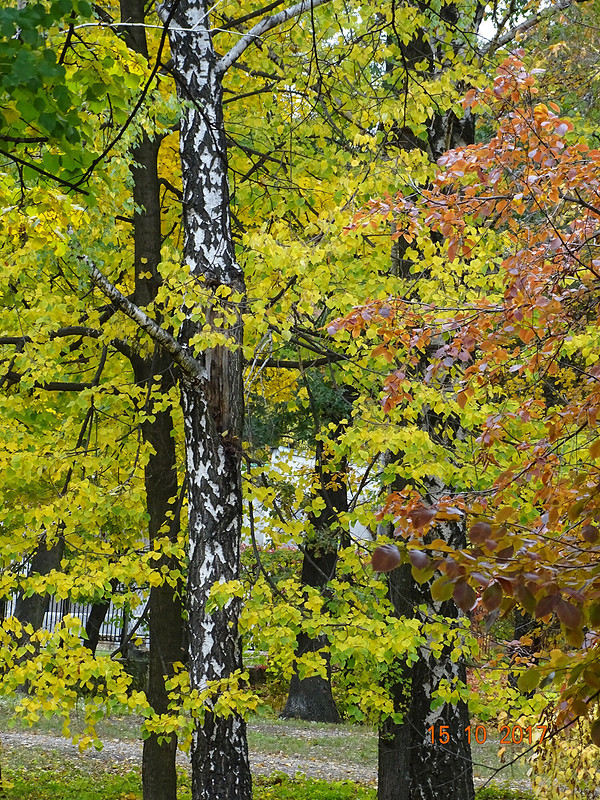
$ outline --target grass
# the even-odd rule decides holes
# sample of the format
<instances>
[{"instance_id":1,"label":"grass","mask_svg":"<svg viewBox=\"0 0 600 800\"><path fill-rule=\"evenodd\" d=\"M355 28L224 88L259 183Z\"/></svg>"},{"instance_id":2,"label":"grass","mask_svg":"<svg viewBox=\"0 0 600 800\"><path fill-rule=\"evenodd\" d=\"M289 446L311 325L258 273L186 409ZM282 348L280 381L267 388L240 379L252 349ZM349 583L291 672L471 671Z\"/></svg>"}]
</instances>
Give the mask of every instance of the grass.
<instances>
[{"instance_id":1,"label":"grass","mask_svg":"<svg viewBox=\"0 0 600 800\"><path fill-rule=\"evenodd\" d=\"M95 764L92 776L88 769L75 766L72 762L66 763L56 754L28 749L22 762L17 768L3 768L3 781L7 800L138 800L141 796L141 783L139 771L127 771L120 773L99 770Z\"/></svg>"},{"instance_id":2,"label":"grass","mask_svg":"<svg viewBox=\"0 0 600 800\"><path fill-rule=\"evenodd\" d=\"M266 719L262 717L254 717L249 724L248 737L251 751L261 752L341 763L352 764L375 770L377 766L377 734L373 728L351 724L335 725L320 723L305 723L295 720ZM509 763L525 748L507 744L502 763L497 755L501 746L499 732L488 725L485 744L472 743L472 755L474 763L474 776L488 780L499 767L505 767L499 775L502 781L526 780L529 766L526 759L520 759L514 763Z\"/></svg>"},{"instance_id":3,"label":"grass","mask_svg":"<svg viewBox=\"0 0 600 800\"><path fill-rule=\"evenodd\" d=\"M62 720L57 717L48 719L42 716L32 727L14 715L15 709L21 699L19 695L10 696L0 696L0 732L9 730L30 732L40 734L62 736ZM140 727L142 723L142 718L132 714L125 707L122 714L113 714L108 718L97 723L98 732L101 739L118 739L128 741L140 739ZM71 728L73 734L82 732L83 726L85 702L84 698L79 698L76 709L71 713Z\"/></svg>"},{"instance_id":4,"label":"grass","mask_svg":"<svg viewBox=\"0 0 600 800\"><path fill-rule=\"evenodd\" d=\"M29 747L11 749L10 757L3 760L5 780L10 778L14 786L7 795L10 800L134 800L140 797L139 774L128 765L124 774L108 763L93 761L93 782L78 756L68 758L68 767L63 766L66 754L43 753L35 744ZM248 731L250 752L280 756L284 761L286 756L334 764L346 764L374 772L377 764L377 735L375 730L366 726L305 723L295 720L283 721L276 717L256 716L250 721ZM372 790L352 784L345 785L320 781L291 782L284 776L256 779L255 800L285 800L292 797L302 798L306 787L306 799L344 800L348 797L364 800L374 797ZM475 777L488 779L500 765L498 754L500 745L498 732L489 727L487 741L482 745L472 743ZM122 714L113 716L98 725L102 738L126 741L139 741L141 719L127 713L125 709ZM62 735L62 724L57 720L41 718L32 728L17 721L12 729L37 734ZM527 761L520 760L504 769L497 777L503 781L526 781ZM7 729L19 697L0 697L0 734ZM478 794L479 800L519 800L530 795L488 788ZM72 716L72 732L80 730L84 712L83 698ZM508 746L504 758L509 763L521 748ZM187 778L182 779L181 800L188 798Z\"/></svg>"},{"instance_id":5,"label":"grass","mask_svg":"<svg viewBox=\"0 0 600 800\"><path fill-rule=\"evenodd\" d=\"M41 759L39 754L33 756L29 769L23 766L15 770L5 770L4 783L7 800L142 800L141 780L139 770L131 770L121 774L95 770L93 776L84 770L61 764L52 756ZM259 778L254 781L254 800L376 800L376 790L345 781L333 782L275 774L267 778ZM491 788L477 793L477 800L530 800L530 796L520 792ZM180 777L179 800L190 800L190 785L188 776L181 772Z\"/></svg>"},{"instance_id":6,"label":"grass","mask_svg":"<svg viewBox=\"0 0 600 800\"><path fill-rule=\"evenodd\" d=\"M350 724L336 725L290 721L255 716L250 722L248 729L249 746L252 752L271 754L336 763L350 764L373 770L377 767L377 734L372 728ZM100 738L128 741L139 740L141 719L125 712L98 723ZM489 728L487 741L482 745L473 743L474 772L476 777L487 779L501 764L498 757L499 734ZM62 736L62 725L61 721L42 718L31 727L17 720L13 729L42 734ZM9 721L20 698L0 697L0 732L10 729ZM527 760L520 760L506 767L498 776L503 780L526 780ZM84 699L72 715L72 732L76 733L82 729ZM504 755L504 763L510 762L521 748L514 746L508 746Z\"/></svg>"},{"instance_id":7,"label":"grass","mask_svg":"<svg viewBox=\"0 0 600 800\"><path fill-rule=\"evenodd\" d=\"M249 750L259 752L310 759L352 764L369 768L375 768L377 763L377 738L374 730L366 726L359 726L347 724L339 725L320 723L305 723L295 720L277 720L267 721L263 718L255 717L250 721L248 728Z\"/></svg>"}]
</instances>

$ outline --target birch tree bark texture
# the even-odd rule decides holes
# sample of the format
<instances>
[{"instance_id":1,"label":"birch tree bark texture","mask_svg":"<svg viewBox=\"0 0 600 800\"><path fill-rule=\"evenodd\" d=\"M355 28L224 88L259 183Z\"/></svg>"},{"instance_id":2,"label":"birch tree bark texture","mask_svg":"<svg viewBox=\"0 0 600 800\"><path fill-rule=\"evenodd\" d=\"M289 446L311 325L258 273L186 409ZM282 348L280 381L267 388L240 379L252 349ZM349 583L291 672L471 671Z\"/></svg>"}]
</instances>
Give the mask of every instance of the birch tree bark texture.
<instances>
[{"instance_id":1,"label":"birch tree bark texture","mask_svg":"<svg viewBox=\"0 0 600 800\"><path fill-rule=\"evenodd\" d=\"M238 577L241 528L241 441L243 416L242 359L242 328L241 307L227 309L235 315L235 321L219 331L228 337L228 345L206 349L197 358L200 369L196 376L182 376L181 391L188 475L189 533L189 567L187 592L191 690L203 690L209 681L228 677L242 666L241 644L238 632L239 601L233 599L221 609L209 614L206 607L212 585ZM225 135L223 119L221 74L209 31L208 10L205 0L183 0L171 6L170 44L179 95L185 106L181 121L180 148L183 188L184 258L193 279L201 280L208 296L207 307L220 307L215 291L225 285L239 296L244 296L244 276L236 261L230 226ZM250 800L252 794L245 723L238 715L218 716L208 707L196 726L191 752L193 800ZM187 318L178 336L185 349L199 326L190 319L193 309L186 307Z\"/></svg>"},{"instance_id":2,"label":"birch tree bark texture","mask_svg":"<svg viewBox=\"0 0 600 800\"><path fill-rule=\"evenodd\" d=\"M233 599L216 612L208 613L207 606L212 585L238 577L241 533L241 443L243 420L242 345L242 300L227 306L228 323L223 323L218 289L226 286L238 299L245 296L244 275L236 261L230 223L226 141L222 107L222 76L249 47L268 31L330 0L302 0L258 21L224 56L217 58L210 35L208 0L169 0L158 12L168 25L174 75L184 107L180 128L180 152L183 196L184 258L193 280L201 281L208 296L206 321L228 339L225 345L208 348L194 358L188 346L200 326L192 320L193 309L185 308L187 318L180 329L178 345L169 342L167 348L184 369L181 382L188 473L189 559L187 591L191 690L203 690L209 681L226 678L242 667L241 644L238 631L239 601ZM245 725L239 715L217 716L209 706L196 728L191 751L193 800L250 800L252 794ZM159 340L170 338L144 318L142 327ZM123 301L119 306L139 321L141 317Z\"/></svg>"}]
</instances>

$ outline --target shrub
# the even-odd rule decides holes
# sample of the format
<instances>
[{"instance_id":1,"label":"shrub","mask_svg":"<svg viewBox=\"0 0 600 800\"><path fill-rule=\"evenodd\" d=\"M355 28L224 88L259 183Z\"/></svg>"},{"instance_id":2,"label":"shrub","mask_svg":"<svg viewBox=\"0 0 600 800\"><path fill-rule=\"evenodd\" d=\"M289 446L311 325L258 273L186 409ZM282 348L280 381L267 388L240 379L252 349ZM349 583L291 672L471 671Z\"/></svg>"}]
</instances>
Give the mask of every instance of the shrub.
<instances>
[{"instance_id":1,"label":"shrub","mask_svg":"<svg viewBox=\"0 0 600 800\"><path fill-rule=\"evenodd\" d=\"M260 560L259 565L254 549L251 545L242 545L241 560L241 576L243 581L253 584L258 576L261 564L275 583L283 579L287 579L299 576L303 558L302 554L298 549L291 547L257 547Z\"/></svg>"},{"instance_id":2,"label":"shrub","mask_svg":"<svg viewBox=\"0 0 600 800\"><path fill-rule=\"evenodd\" d=\"M268 777L257 777L254 782L254 800L376 800L376 791L369 787L365 787L350 781L329 781L307 778L301 776L291 777L282 773L276 773Z\"/></svg>"}]
</instances>

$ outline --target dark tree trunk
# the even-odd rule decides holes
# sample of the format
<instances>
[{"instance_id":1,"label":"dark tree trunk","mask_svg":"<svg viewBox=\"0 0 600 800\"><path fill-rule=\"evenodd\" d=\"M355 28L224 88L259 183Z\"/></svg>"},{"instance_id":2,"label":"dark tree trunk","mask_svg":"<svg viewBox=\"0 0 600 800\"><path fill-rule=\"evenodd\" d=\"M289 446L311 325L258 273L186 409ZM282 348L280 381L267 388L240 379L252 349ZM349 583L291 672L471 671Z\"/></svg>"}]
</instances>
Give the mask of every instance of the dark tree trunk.
<instances>
[{"instance_id":1,"label":"dark tree trunk","mask_svg":"<svg viewBox=\"0 0 600 800\"><path fill-rule=\"evenodd\" d=\"M158 586L153 586L150 591L149 618L150 650L149 654L148 699L156 714L166 714L168 710L168 698L164 680L173 675L173 663L186 661L183 651L182 586L174 587L166 582ZM149 517L149 538L151 547L160 535L160 529L167 520L166 512L171 511L174 515L164 533L172 542L178 539L180 508L172 503L177 494L177 478L175 444L171 414L168 410L155 413L155 421L144 423L143 429L144 437L154 448L146 467L145 481ZM176 800L177 793L176 755L178 738L174 735L162 742L153 734L144 740L142 766L143 800ZM157 569L165 567L171 572L182 567L171 558L165 555L156 564Z\"/></svg>"},{"instance_id":2,"label":"dark tree trunk","mask_svg":"<svg viewBox=\"0 0 600 800\"><path fill-rule=\"evenodd\" d=\"M418 660L410 667L405 661L394 665L392 682L389 687L394 701L394 710L404 716L401 724L388 719L381 725L379 737L378 800L440 800L443 796L456 800L474 800L471 753L466 731L469 721L467 705L461 701L455 705L445 704L435 710L431 710L431 700L442 679L466 683L466 669L463 661L452 662L450 647L438 657L434 655L424 646ZM413 617L419 606L425 605L431 613L440 614L450 619L458 618L458 610L453 602L433 603L427 584L420 585L414 582L409 565L404 565L390 573L388 581L390 598L398 616ZM464 531L459 523L445 523L436 527L436 536L441 536L453 546L464 544ZM440 741L440 726L446 726L448 742ZM434 729L432 743L431 725Z\"/></svg>"},{"instance_id":3,"label":"dark tree trunk","mask_svg":"<svg viewBox=\"0 0 600 800\"><path fill-rule=\"evenodd\" d=\"M43 627L44 617L48 608L50 596L46 594L33 594L27 597L20 591L15 604L14 616L24 625L29 623L35 631ZM58 539L48 548L44 535L31 560L29 574L47 575L52 571L60 568L64 550L64 540L60 534Z\"/></svg>"},{"instance_id":4,"label":"dark tree trunk","mask_svg":"<svg viewBox=\"0 0 600 800\"><path fill-rule=\"evenodd\" d=\"M149 542L151 549L157 539L164 535L176 543L180 531L179 509L174 503L178 493L177 464L171 411L154 411L151 396L152 386L164 393L176 385L171 360L157 345L153 357L143 360L135 357L132 361L137 383L148 388L148 399L144 412L154 416L153 420L146 419L142 426L143 438L152 448L145 470L146 503L149 516ZM145 133L133 152L134 201L139 209L134 216L135 266L135 299L138 306L146 305L155 299L160 283L158 271L161 248L161 221L158 170L159 141L151 141ZM169 706L164 680L172 676L174 663L185 661L182 653L183 631L183 611L182 588L165 583L150 588L149 609L150 650L147 699L156 714L166 714ZM143 800L177 800L176 756L177 738L174 734L160 742L157 735L153 734L144 740L142 763ZM170 571L182 567L164 555L156 564L157 569L165 567ZM127 5L138 4L143 14L143 4L136 0L127 0ZM168 512L174 515L169 521Z\"/></svg>"},{"instance_id":5,"label":"dark tree trunk","mask_svg":"<svg viewBox=\"0 0 600 800\"><path fill-rule=\"evenodd\" d=\"M300 679L297 671L292 675L285 707L281 714L282 718L294 718L316 722L339 723L341 719L332 695L329 659L325 653L320 656L327 660L327 678L317 675ZM311 652L318 652L328 646L328 640L326 636L312 638L302 632L298 635L296 654L298 656Z\"/></svg>"},{"instance_id":6,"label":"dark tree trunk","mask_svg":"<svg viewBox=\"0 0 600 800\"><path fill-rule=\"evenodd\" d=\"M95 655L99 642L101 626L104 622L112 601L108 598L93 604L91 609L85 626L86 638L82 643Z\"/></svg>"},{"instance_id":7,"label":"dark tree trunk","mask_svg":"<svg viewBox=\"0 0 600 800\"><path fill-rule=\"evenodd\" d=\"M209 347L198 355L201 378L182 377L181 394L185 428L189 510L188 625L191 690L202 691L209 682L228 678L242 668L242 650L238 627L240 600L233 598L216 611L206 609L213 584L239 577L242 509L241 470L243 410L242 363L242 306L245 289L243 274L236 261L230 226L225 133L222 110L222 85L209 30L208 11L206 0L188 0L177 5L169 33L175 75L187 107L181 121L180 146L183 185L184 257L194 279L202 279L208 293L225 286L238 295L234 302L222 301L215 293L206 304L206 322L215 330L227 336L228 346ZM213 712L216 694L207 700L193 738L191 754L193 800L250 800L252 793L245 724L237 713L226 717ZM185 346L201 325L189 319L182 328L180 339ZM224 306L234 320L226 323L217 312Z\"/></svg>"},{"instance_id":8,"label":"dark tree trunk","mask_svg":"<svg viewBox=\"0 0 600 800\"><path fill-rule=\"evenodd\" d=\"M338 522L338 514L348 510L347 486L345 479L345 463L339 471L334 471L334 466L324 453L323 442L319 440L316 447L315 469L319 484L318 493L326 504L318 516L311 516L310 521L314 531L307 536L305 543L301 577L302 585L323 589L335 575L339 543L344 537ZM331 683L330 658L325 651L320 656L325 659L327 667L327 677L313 676L301 679L296 669L291 679L286 705L281 715L285 718L297 718L308 721L338 723L341 719L332 694ZM296 657L301 656L309 652L319 652L328 646L327 636L310 637L302 631L297 638Z\"/></svg>"},{"instance_id":9,"label":"dark tree trunk","mask_svg":"<svg viewBox=\"0 0 600 800\"><path fill-rule=\"evenodd\" d=\"M164 394L176 384L171 359L157 346L152 357L144 359L137 357L132 358L136 382L148 389L148 399L144 411L155 419L146 419L142 426L142 437L152 448L145 470L146 505L149 516L149 542L151 549L160 536L166 536L175 543L180 533L179 508L174 503L178 493L177 466L172 416L168 410L154 411L150 391L157 383ZM158 166L159 140L150 138L144 132L139 143L132 151L133 198L137 209L134 215L134 247L135 287L134 300L137 306L144 307L155 300L161 281L158 268L161 258L161 216ZM168 698L164 680L172 676L174 663L186 661L182 651L183 635L183 610L182 587L165 583L150 588L149 609L149 628L150 648L147 698L156 715L168 712ZM177 800L176 754L177 738L174 734L160 742L157 735L153 734L144 740L142 762L143 800ZM122 22L137 23L124 30L126 41L131 48L147 58L148 53L145 30L142 25L145 15L144 0L120 0ZM164 555L155 565L156 569L166 568L170 572L182 566ZM174 515L169 521L168 511Z\"/></svg>"},{"instance_id":10,"label":"dark tree trunk","mask_svg":"<svg viewBox=\"0 0 600 800\"><path fill-rule=\"evenodd\" d=\"M85 626L86 638L82 643L91 650L92 654L95 654L98 646L100 635L100 631L110 607L111 601L111 597L107 597L102 600L93 604ZM114 580L111 583L112 594L116 591L118 581Z\"/></svg>"},{"instance_id":11,"label":"dark tree trunk","mask_svg":"<svg viewBox=\"0 0 600 800\"><path fill-rule=\"evenodd\" d=\"M392 673L395 677L390 686L396 710L405 716L401 724L387 719L379 730L378 800L439 800L446 797L456 800L473 800L474 794L471 753L465 729L469 724L468 708L462 701L455 705L446 704L432 712L431 701L441 679L466 683L466 669L463 659L452 662L450 647L437 658L423 647L418 661L410 667L405 663L396 664ZM405 129L398 130L394 144L404 149L425 148L433 161L437 160L447 149L474 142L474 119L468 114L459 120L452 112L433 115L428 129L428 142L424 144ZM440 604L432 601L427 584L419 585L412 578L409 566L404 566L389 574L389 591L396 613L400 616L414 616L419 605L425 605L429 613L443 615L451 619L458 617L458 610L452 601ZM415 77L432 79L440 68L435 38L424 31L411 41L401 45L406 84ZM435 527L436 535L457 547L465 545L466 531L457 523L445 523ZM392 271L400 276L407 275L412 264L405 261L402 247L394 246L392 253ZM449 24L447 30L453 33L459 20L458 5L448 4L439 15L439 19ZM476 32L483 11L483 6L476 6L472 22ZM448 743L440 743L439 730L442 725L448 727ZM428 413L423 413L422 426L425 431L433 431ZM456 40L457 55L464 46L464 40ZM429 7L427 2L414 4L426 11ZM434 725L434 742L430 729Z\"/></svg>"}]
</instances>

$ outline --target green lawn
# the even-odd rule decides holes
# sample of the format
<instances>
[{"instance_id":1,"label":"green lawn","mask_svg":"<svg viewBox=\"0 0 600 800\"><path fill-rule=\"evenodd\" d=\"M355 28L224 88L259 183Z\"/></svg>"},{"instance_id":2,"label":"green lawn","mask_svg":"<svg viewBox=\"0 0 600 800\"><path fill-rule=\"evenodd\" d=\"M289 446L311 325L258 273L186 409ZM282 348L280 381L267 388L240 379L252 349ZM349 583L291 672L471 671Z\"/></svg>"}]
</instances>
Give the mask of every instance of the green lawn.
<instances>
[{"instance_id":1,"label":"green lawn","mask_svg":"<svg viewBox=\"0 0 600 800\"><path fill-rule=\"evenodd\" d=\"M4 769L4 783L7 800L142 800L140 770L131 770L122 774L94 770L93 776L87 771L59 764L51 757L46 759L34 756L28 768L22 767L16 770ZM275 775L268 778L259 778L254 781L254 800L376 800L376 790L348 782L331 782L300 778L293 778L283 775ZM477 800L529 800L529 795L504 790L488 789L477 794ZM182 772L180 776L179 800L190 800L189 777Z\"/></svg>"},{"instance_id":2,"label":"green lawn","mask_svg":"<svg viewBox=\"0 0 600 800\"><path fill-rule=\"evenodd\" d=\"M5 784L13 784L7 791L7 800L138 800L141 796L139 772L126 763L121 770L108 762L95 760L87 765L85 760L62 753L44 752L41 746L14 747L3 755L2 764ZM371 727L349 724L331 725L279 720L276 716L251 719L248 731L251 752L323 762L353 765L372 772L377 768L377 734ZM375 797L373 789L350 783L331 783L315 780L297 780L280 775L255 779L255 800L285 800L293 798L312 800L368 800ZM139 740L140 719L124 712L101 723L99 729L103 737L129 742ZM485 745L474 744L473 756L476 776L487 779L498 765L499 737L490 729ZM62 725L58 720L41 718L32 728L16 723L12 731L23 730L30 733L60 736ZM1 697L0 702L0 743L2 732L9 730L9 721L19 698ZM501 781L525 780L528 763L519 761L499 774ZM486 789L478 794L479 800L513 800L528 796L502 790ZM182 771L180 800L189 798L188 777ZM77 732L83 716L83 704L72 716L72 729ZM504 754L508 762L519 749L515 747Z\"/></svg>"}]
</instances>

